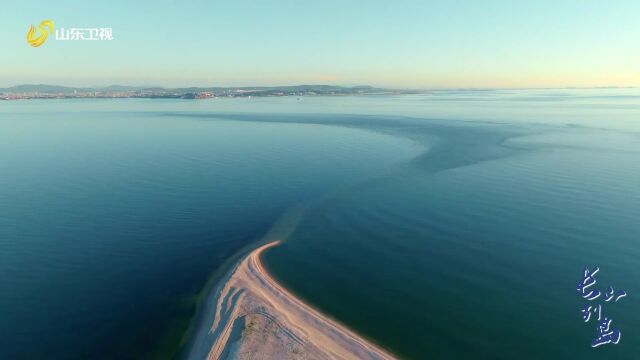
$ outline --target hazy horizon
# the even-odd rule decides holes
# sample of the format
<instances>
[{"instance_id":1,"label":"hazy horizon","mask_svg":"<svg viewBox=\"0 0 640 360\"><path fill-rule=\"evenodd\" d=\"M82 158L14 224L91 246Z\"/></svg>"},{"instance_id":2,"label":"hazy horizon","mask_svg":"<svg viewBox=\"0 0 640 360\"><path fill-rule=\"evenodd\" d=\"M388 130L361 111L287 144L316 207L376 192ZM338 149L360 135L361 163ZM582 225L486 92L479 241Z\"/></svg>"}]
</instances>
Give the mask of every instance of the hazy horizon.
<instances>
[{"instance_id":1,"label":"hazy horizon","mask_svg":"<svg viewBox=\"0 0 640 360\"><path fill-rule=\"evenodd\" d=\"M611 3L586 3L574 0L557 3L549 0L517 3L494 0L469 3L407 1L396 3L377 1L359 1L341 2L259 1L249 5L224 2L194 1L187 6L171 1L128 3L119 1L98 3L77 1L51 2L38 0L13 4L6 10L0 24L0 45L4 51L0 67L0 87L37 83L82 87L118 84L144 84L167 87L206 86L283 86L303 84L341 85L360 84L390 88L542 88L640 86L640 46L635 16L640 10L640 4L630 1ZM44 19L52 20L57 28L112 28L114 40L108 41L59 41L52 36L39 48L31 48L24 39L30 25L37 26Z\"/></svg>"},{"instance_id":2,"label":"hazy horizon","mask_svg":"<svg viewBox=\"0 0 640 360\"><path fill-rule=\"evenodd\" d=\"M262 85L250 84L237 86L220 84L195 85L170 86L155 84L137 84L115 83L100 85L74 85L74 84L34 82L35 83L18 83L7 86L0 86L0 89L7 89L22 86L57 86L69 88L93 88L97 89L101 88L118 87L178 89L183 88L240 88L244 87L267 88L306 86L329 86L349 88L356 87L370 87L391 90L439 91L457 91L462 90L466 91L517 90L552 90L573 89L577 90L604 89L631 89L640 88L640 86L631 85L627 86L604 85L600 86L576 86L536 87L407 87L379 86L367 84L338 84L304 83L282 84L266 84Z\"/></svg>"}]
</instances>

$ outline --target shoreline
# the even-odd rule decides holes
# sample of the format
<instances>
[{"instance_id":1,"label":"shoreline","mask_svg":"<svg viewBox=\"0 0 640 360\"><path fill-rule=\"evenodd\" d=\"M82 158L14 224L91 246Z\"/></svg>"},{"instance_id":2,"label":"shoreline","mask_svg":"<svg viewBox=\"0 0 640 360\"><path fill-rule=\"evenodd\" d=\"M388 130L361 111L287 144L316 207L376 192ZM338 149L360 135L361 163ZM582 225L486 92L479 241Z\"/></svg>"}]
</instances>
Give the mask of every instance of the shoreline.
<instances>
[{"instance_id":1,"label":"shoreline","mask_svg":"<svg viewBox=\"0 0 640 360\"><path fill-rule=\"evenodd\" d=\"M345 190L351 184L345 184L311 201L307 200L297 204L285 211L264 236L255 242L244 246L228 259L223 264L218 270L214 272L198 295L197 305L189 325L183 334L177 357L181 359L196 359L209 358L209 352L212 348L216 337L212 332L211 325L215 321L216 311L214 307L222 297L222 293L241 263L257 251L262 252L288 239L307 209L322 202L330 195ZM344 357L332 356L316 356L316 358L377 359L397 359L394 355L332 319L306 303L275 280L260 262L263 274L284 293L290 298L295 300L303 309L352 338L357 339L356 343L375 349L377 356L351 356ZM393 131L389 132L386 128L376 128L372 129L360 128L356 126L355 129L369 131L393 137L397 137L410 141L413 145L418 145L423 149L408 161L414 161L431 151L433 144L433 135L429 134L427 142L417 139L412 136L404 136ZM340 126L340 124L325 124L329 126Z\"/></svg>"},{"instance_id":2,"label":"shoreline","mask_svg":"<svg viewBox=\"0 0 640 360\"><path fill-rule=\"evenodd\" d=\"M243 256L220 281L207 298L203 309L205 313L186 354L187 359L213 359L249 357L253 354L270 355L271 358L288 359L316 358L325 359L396 359L393 355L372 343L303 302L275 280L266 270L260 259L263 252L280 244L280 240L264 243Z\"/></svg>"}]
</instances>

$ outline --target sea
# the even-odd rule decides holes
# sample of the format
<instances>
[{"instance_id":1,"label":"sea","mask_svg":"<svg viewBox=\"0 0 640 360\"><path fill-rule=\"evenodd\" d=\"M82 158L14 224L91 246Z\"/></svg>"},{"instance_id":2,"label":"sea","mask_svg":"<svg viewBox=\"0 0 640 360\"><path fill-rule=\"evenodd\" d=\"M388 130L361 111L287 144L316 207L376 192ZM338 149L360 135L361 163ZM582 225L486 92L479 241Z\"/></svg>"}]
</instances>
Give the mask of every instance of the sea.
<instances>
[{"instance_id":1,"label":"sea","mask_svg":"<svg viewBox=\"0 0 640 360\"><path fill-rule=\"evenodd\" d=\"M445 359L636 358L640 353L640 89L441 90L412 95L223 98L200 100L158 99L65 99L0 101L0 359L179 359L197 321L203 295L242 252L259 243L278 226L286 225L283 244L264 253L265 266L279 282L312 306L403 359Z\"/></svg>"}]
</instances>

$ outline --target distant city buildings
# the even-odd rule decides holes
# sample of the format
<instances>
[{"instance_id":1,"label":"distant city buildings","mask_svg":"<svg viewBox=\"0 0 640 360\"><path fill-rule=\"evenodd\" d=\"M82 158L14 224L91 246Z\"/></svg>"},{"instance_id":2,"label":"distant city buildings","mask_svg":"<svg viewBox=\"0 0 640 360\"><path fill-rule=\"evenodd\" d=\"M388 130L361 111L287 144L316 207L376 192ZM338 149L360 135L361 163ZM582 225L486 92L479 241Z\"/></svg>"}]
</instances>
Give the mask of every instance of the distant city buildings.
<instances>
[{"instance_id":1,"label":"distant city buildings","mask_svg":"<svg viewBox=\"0 0 640 360\"><path fill-rule=\"evenodd\" d=\"M234 88L221 88L209 89L201 88L171 89L157 88L126 90L113 90L108 88L88 89L77 89L42 85L42 89L38 89L39 85L25 85L0 90L0 100L45 99L90 98L170 98L193 99L208 99L222 97L298 96L334 95L353 95L415 93L409 91L381 89L363 86L359 87L343 87L319 85L309 85L278 87ZM25 86L30 90L24 90ZM55 88L54 90L46 88Z\"/></svg>"}]
</instances>

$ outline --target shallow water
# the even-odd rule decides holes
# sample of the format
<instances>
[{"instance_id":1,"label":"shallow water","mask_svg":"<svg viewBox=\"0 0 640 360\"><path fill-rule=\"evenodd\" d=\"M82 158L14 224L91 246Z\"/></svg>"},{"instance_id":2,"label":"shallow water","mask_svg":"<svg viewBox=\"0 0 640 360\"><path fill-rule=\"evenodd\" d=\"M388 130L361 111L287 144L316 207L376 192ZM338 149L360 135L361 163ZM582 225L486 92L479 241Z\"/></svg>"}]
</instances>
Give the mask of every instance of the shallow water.
<instances>
[{"instance_id":1,"label":"shallow water","mask_svg":"<svg viewBox=\"0 0 640 360\"><path fill-rule=\"evenodd\" d=\"M290 239L266 254L265 261L278 280L323 311L406 358L510 358L631 356L640 352L639 254L640 214L640 102L637 90L444 92L416 96L220 99L205 101L155 100L73 100L0 102L0 335L0 357L133 358L172 354L193 312L195 296L210 275L234 252L261 237L286 210L304 203L307 209ZM600 284L626 290L631 295L605 308L623 334L621 344L590 348L597 325L583 322L579 311L584 302L575 289L584 266L600 266Z\"/></svg>"}]
</instances>

